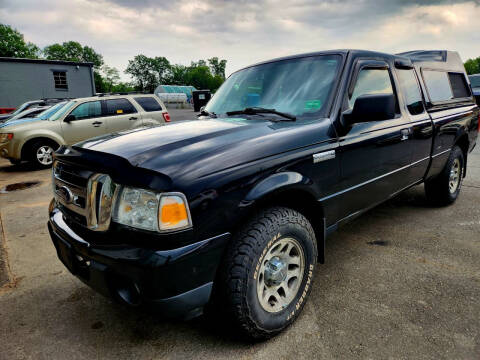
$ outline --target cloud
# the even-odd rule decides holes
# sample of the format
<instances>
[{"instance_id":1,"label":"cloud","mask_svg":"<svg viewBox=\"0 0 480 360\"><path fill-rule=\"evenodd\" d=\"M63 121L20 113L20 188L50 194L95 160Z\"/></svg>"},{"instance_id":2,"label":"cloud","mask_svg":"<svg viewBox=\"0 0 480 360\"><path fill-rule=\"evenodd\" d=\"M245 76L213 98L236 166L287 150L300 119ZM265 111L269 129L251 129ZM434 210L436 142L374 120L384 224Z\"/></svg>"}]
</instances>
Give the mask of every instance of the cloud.
<instances>
[{"instance_id":1,"label":"cloud","mask_svg":"<svg viewBox=\"0 0 480 360\"><path fill-rule=\"evenodd\" d=\"M188 64L193 60L204 59L214 56L227 59L227 73L255 62L289 54L336 48L361 48L391 52L398 52L413 49L443 49L458 50L463 59L479 56L480 33L475 31L480 15L480 0L463 1L433 0L402 0L293 0L289 1L271 0L173 0L167 1L147 0L50 0L39 2L35 0L0 0L0 17L26 35L26 39L43 47L51 43L72 40L91 46L103 55L106 62L122 71L127 67L128 60L141 53L150 56L165 56L172 62Z\"/></svg>"}]
</instances>

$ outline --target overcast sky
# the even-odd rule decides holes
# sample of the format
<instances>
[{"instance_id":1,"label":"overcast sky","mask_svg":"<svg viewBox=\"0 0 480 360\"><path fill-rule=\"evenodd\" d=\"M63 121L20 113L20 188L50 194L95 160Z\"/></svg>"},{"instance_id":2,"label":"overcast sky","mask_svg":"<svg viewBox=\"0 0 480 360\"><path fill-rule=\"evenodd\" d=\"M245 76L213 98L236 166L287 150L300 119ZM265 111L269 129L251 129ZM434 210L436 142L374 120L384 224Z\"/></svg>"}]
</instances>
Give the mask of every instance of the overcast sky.
<instances>
[{"instance_id":1,"label":"overcast sky","mask_svg":"<svg viewBox=\"0 0 480 360\"><path fill-rule=\"evenodd\" d=\"M135 0L0 0L0 22L10 24L24 34L26 39L42 47L52 43L73 40L92 47L104 56L106 64L117 67L123 73L129 60L139 53L149 56L164 56L173 63L189 64L191 60L205 59L215 56L227 59L227 74L251 63L285 55L325 49L346 48L357 48L378 50L388 52L399 52L416 49L446 49L459 51L463 59L480 56L480 0L460 1L425 0L332 0L328 1L314 0L200 0Z\"/></svg>"}]
</instances>

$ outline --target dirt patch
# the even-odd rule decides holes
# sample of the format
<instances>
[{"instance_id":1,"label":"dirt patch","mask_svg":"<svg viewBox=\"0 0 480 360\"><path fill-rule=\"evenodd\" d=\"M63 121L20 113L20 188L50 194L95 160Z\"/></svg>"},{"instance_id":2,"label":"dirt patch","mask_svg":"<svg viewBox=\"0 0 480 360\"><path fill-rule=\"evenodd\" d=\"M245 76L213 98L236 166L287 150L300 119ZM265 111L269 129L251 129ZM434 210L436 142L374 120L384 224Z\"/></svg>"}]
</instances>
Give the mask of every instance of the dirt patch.
<instances>
[{"instance_id":1,"label":"dirt patch","mask_svg":"<svg viewBox=\"0 0 480 360\"><path fill-rule=\"evenodd\" d=\"M17 191L26 189L40 185L42 183L39 181L32 181L28 182L25 182L15 183L7 185L1 189L0 188L0 193L8 193L13 191Z\"/></svg>"}]
</instances>

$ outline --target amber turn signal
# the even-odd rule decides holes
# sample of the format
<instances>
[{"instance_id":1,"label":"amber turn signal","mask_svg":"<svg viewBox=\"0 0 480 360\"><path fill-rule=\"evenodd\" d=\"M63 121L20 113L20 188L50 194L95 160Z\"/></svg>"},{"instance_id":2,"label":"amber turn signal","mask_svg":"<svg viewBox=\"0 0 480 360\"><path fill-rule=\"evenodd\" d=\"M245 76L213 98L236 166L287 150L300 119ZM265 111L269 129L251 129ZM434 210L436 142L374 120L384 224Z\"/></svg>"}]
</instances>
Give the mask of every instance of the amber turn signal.
<instances>
[{"instance_id":1,"label":"amber turn signal","mask_svg":"<svg viewBox=\"0 0 480 360\"><path fill-rule=\"evenodd\" d=\"M190 215L187 207L186 200L181 194L175 195L171 194L169 195L165 195L161 197L159 213L159 227L160 231L171 230L177 230L192 226L191 225Z\"/></svg>"}]
</instances>

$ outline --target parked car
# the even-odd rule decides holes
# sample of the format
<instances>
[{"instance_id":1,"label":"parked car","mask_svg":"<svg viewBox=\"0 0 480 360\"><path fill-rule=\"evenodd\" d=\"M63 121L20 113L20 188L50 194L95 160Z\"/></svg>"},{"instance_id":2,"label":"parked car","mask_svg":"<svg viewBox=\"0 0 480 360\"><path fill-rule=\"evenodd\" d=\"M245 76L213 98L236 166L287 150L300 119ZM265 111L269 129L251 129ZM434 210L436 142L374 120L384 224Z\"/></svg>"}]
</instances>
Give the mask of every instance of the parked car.
<instances>
[{"instance_id":1,"label":"parked car","mask_svg":"<svg viewBox=\"0 0 480 360\"><path fill-rule=\"evenodd\" d=\"M23 160L31 161L39 167L51 167L53 152L61 145L73 144L80 141L105 134L146 126L160 125L170 121L170 117L163 103L155 95L133 94L131 95L109 95L75 99L54 107L34 118L29 118L7 122L0 125L0 156L7 158L13 163L17 163Z\"/></svg>"},{"instance_id":2,"label":"parked car","mask_svg":"<svg viewBox=\"0 0 480 360\"><path fill-rule=\"evenodd\" d=\"M472 89L474 96L478 105L480 105L480 74L473 74L475 75L470 75L469 77Z\"/></svg>"},{"instance_id":3,"label":"parked car","mask_svg":"<svg viewBox=\"0 0 480 360\"><path fill-rule=\"evenodd\" d=\"M46 99L34 100L26 102L21 105L14 111L10 113L4 115L0 115L0 123L5 121L17 115L26 110L36 107L51 106L57 103L66 100L64 99L60 99L54 98L56 99Z\"/></svg>"},{"instance_id":4,"label":"parked car","mask_svg":"<svg viewBox=\"0 0 480 360\"><path fill-rule=\"evenodd\" d=\"M195 122L181 122L162 127L134 130L93 139L58 149L53 167L54 199L50 205L48 228L59 258L72 273L92 288L131 306L148 305L167 316L197 316L208 303L213 310L224 311L230 326L254 338L268 338L283 330L297 318L307 300L318 263L324 263L326 238L332 231L376 205L417 184L424 183L428 199L439 204L451 204L457 199L466 170L468 155L475 146L479 128L479 109L473 99L462 62L456 52L417 51L396 55L357 50L338 50L292 56L260 63L235 72L224 83L203 111L204 116Z\"/></svg>"},{"instance_id":5,"label":"parked car","mask_svg":"<svg viewBox=\"0 0 480 360\"><path fill-rule=\"evenodd\" d=\"M4 121L5 122L6 122L27 118L33 118L51 107L52 106L43 106L39 107L33 107L23 111Z\"/></svg>"}]
</instances>

